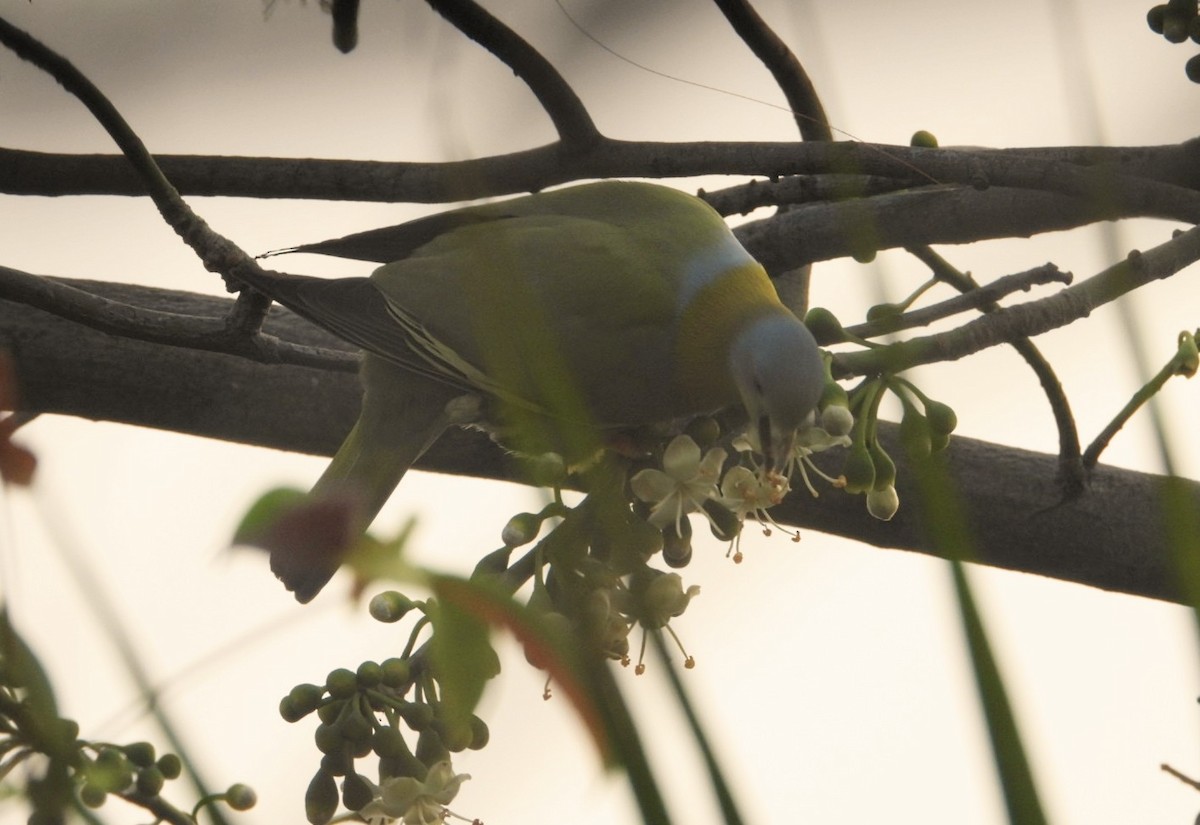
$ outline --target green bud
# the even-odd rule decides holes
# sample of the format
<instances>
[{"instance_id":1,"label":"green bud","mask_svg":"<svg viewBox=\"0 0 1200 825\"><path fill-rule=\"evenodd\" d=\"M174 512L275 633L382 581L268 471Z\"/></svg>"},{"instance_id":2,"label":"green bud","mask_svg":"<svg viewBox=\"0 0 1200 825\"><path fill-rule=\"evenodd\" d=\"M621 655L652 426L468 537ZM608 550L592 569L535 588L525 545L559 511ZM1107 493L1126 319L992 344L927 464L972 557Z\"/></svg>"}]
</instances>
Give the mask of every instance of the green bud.
<instances>
[{"instance_id":1,"label":"green bud","mask_svg":"<svg viewBox=\"0 0 1200 825\"><path fill-rule=\"evenodd\" d=\"M317 715L319 720L325 724L332 724L337 721L345 700L341 701L331 701L321 705L317 709Z\"/></svg>"},{"instance_id":2,"label":"green bud","mask_svg":"<svg viewBox=\"0 0 1200 825\"><path fill-rule=\"evenodd\" d=\"M381 780L399 777L411 777L422 782L428 773L428 768L407 750L402 756L393 758L380 758L379 763L379 775Z\"/></svg>"},{"instance_id":3,"label":"green bud","mask_svg":"<svg viewBox=\"0 0 1200 825\"><path fill-rule=\"evenodd\" d=\"M854 417L847 406L832 405L823 408L820 418L820 427L832 436L850 435L854 425Z\"/></svg>"},{"instance_id":4,"label":"green bud","mask_svg":"<svg viewBox=\"0 0 1200 825\"><path fill-rule=\"evenodd\" d=\"M705 450L717 442L721 435L721 428L716 419L710 416L701 416L691 420L685 428L685 433L691 437L701 449Z\"/></svg>"},{"instance_id":5,"label":"green bud","mask_svg":"<svg viewBox=\"0 0 1200 825\"><path fill-rule=\"evenodd\" d=\"M386 660L382 663L382 676L383 684L390 688L400 690L407 687L411 678L411 664L406 660L394 657Z\"/></svg>"},{"instance_id":6,"label":"green bud","mask_svg":"<svg viewBox=\"0 0 1200 825\"><path fill-rule=\"evenodd\" d=\"M320 768L334 776L343 776L353 771L353 760L344 747L342 749L333 753L329 753L323 754L320 763Z\"/></svg>"},{"instance_id":7,"label":"green bud","mask_svg":"<svg viewBox=\"0 0 1200 825\"><path fill-rule=\"evenodd\" d=\"M107 799L107 792L102 788L89 782L83 785L80 791L80 799L85 806L94 809L101 807Z\"/></svg>"},{"instance_id":8,"label":"green bud","mask_svg":"<svg viewBox=\"0 0 1200 825\"><path fill-rule=\"evenodd\" d=\"M878 442L873 442L868 449L875 469L875 479L872 486L872 490L880 490L894 485L896 474L896 468L894 462Z\"/></svg>"},{"instance_id":9,"label":"green bud","mask_svg":"<svg viewBox=\"0 0 1200 825\"><path fill-rule=\"evenodd\" d=\"M128 760L122 752L115 748L105 747L98 755L95 761L88 769L88 780L107 792L119 792L125 790L133 780L133 774Z\"/></svg>"},{"instance_id":10,"label":"green bud","mask_svg":"<svg viewBox=\"0 0 1200 825\"><path fill-rule=\"evenodd\" d=\"M915 457L921 457L928 456L931 451L931 429L925 416L919 413L915 408L907 407L904 412L899 427L899 437L902 444L909 455Z\"/></svg>"},{"instance_id":11,"label":"green bud","mask_svg":"<svg viewBox=\"0 0 1200 825\"><path fill-rule=\"evenodd\" d=\"M319 707L324 690L316 685L305 683L293 687L286 698L290 700L293 712L299 714L300 719ZM286 721L296 721L294 718Z\"/></svg>"},{"instance_id":12,"label":"green bud","mask_svg":"<svg viewBox=\"0 0 1200 825\"><path fill-rule=\"evenodd\" d=\"M931 432L930 437L930 444L931 452L939 452L945 449L949 444L950 438L948 434Z\"/></svg>"},{"instance_id":13,"label":"green bud","mask_svg":"<svg viewBox=\"0 0 1200 825\"><path fill-rule=\"evenodd\" d=\"M1190 19L1180 14L1172 13L1169 11L1164 15L1162 36L1172 43L1181 43L1188 39Z\"/></svg>"},{"instance_id":14,"label":"green bud","mask_svg":"<svg viewBox=\"0 0 1200 825\"><path fill-rule=\"evenodd\" d=\"M385 591L374 596L369 603L368 610L371 617L380 622L387 623L393 623L398 621L406 615L415 605L410 598L396 591Z\"/></svg>"},{"instance_id":15,"label":"green bud","mask_svg":"<svg viewBox=\"0 0 1200 825\"><path fill-rule=\"evenodd\" d=\"M1152 7L1147 14L1147 24L1152 31L1157 34L1163 34L1164 28L1164 21L1167 9L1166 4L1162 4Z\"/></svg>"},{"instance_id":16,"label":"green bud","mask_svg":"<svg viewBox=\"0 0 1200 825\"><path fill-rule=\"evenodd\" d=\"M945 435L952 433L957 427L957 416L953 409L948 405L941 402L930 400L925 405L925 412L931 433Z\"/></svg>"},{"instance_id":17,"label":"green bud","mask_svg":"<svg viewBox=\"0 0 1200 825\"><path fill-rule=\"evenodd\" d=\"M373 726L362 713L355 709L343 716L335 725L341 737L353 743L359 743L370 738L375 730Z\"/></svg>"},{"instance_id":18,"label":"green bud","mask_svg":"<svg viewBox=\"0 0 1200 825\"><path fill-rule=\"evenodd\" d=\"M348 773L345 777L342 784L342 801L346 808L352 811L358 811L364 808L374 800L374 793L369 782L363 777L356 773Z\"/></svg>"},{"instance_id":19,"label":"green bud","mask_svg":"<svg viewBox=\"0 0 1200 825\"><path fill-rule=\"evenodd\" d=\"M540 532L542 521L535 513L523 512L512 516L502 530L501 538L502 542L506 547L511 548L524 545L534 540Z\"/></svg>"},{"instance_id":20,"label":"green bud","mask_svg":"<svg viewBox=\"0 0 1200 825\"><path fill-rule=\"evenodd\" d=\"M318 750L325 754L341 753L344 748L344 740L338 728L333 724L322 723L314 730L314 742Z\"/></svg>"},{"instance_id":21,"label":"green bud","mask_svg":"<svg viewBox=\"0 0 1200 825\"><path fill-rule=\"evenodd\" d=\"M468 747L473 750L480 750L486 746L490 738L490 732L487 724L478 716L472 715L470 719L471 741Z\"/></svg>"},{"instance_id":22,"label":"green bud","mask_svg":"<svg viewBox=\"0 0 1200 825\"><path fill-rule=\"evenodd\" d=\"M322 770L318 770L310 782L305 795L306 818L311 825L326 825L333 817L338 807L339 795L335 779L332 775Z\"/></svg>"},{"instance_id":23,"label":"green bud","mask_svg":"<svg viewBox=\"0 0 1200 825\"><path fill-rule=\"evenodd\" d=\"M182 768L182 763L180 757L173 753L166 753L157 760L156 765L166 779L171 780L178 778L181 774Z\"/></svg>"},{"instance_id":24,"label":"green bud","mask_svg":"<svg viewBox=\"0 0 1200 825\"><path fill-rule=\"evenodd\" d=\"M408 702L401 705L398 712L401 717L412 730L422 732L428 729L434 718L434 712L432 706L422 703Z\"/></svg>"},{"instance_id":25,"label":"green bud","mask_svg":"<svg viewBox=\"0 0 1200 825\"><path fill-rule=\"evenodd\" d=\"M427 728L419 734L415 753L416 759L425 765L429 766L450 758L450 754L440 737L432 728Z\"/></svg>"},{"instance_id":26,"label":"green bud","mask_svg":"<svg viewBox=\"0 0 1200 825\"><path fill-rule=\"evenodd\" d=\"M138 793L147 797L156 797L161 791L165 783L165 777L157 767L151 766L143 768L137 772L135 784Z\"/></svg>"},{"instance_id":27,"label":"green bud","mask_svg":"<svg viewBox=\"0 0 1200 825\"><path fill-rule=\"evenodd\" d=\"M373 688L381 684L383 677L383 673L381 665L372 661L365 661L359 665L356 671L357 682L361 688Z\"/></svg>"},{"instance_id":28,"label":"green bud","mask_svg":"<svg viewBox=\"0 0 1200 825\"><path fill-rule=\"evenodd\" d=\"M398 759L410 754L409 749L400 730L389 726L385 726L376 730L373 736L372 746L375 753L381 758Z\"/></svg>"},{"instance_id":29,"label":"green bud","mask_svg":"<svg viewBox=\"0 0 1200 825\"><path fill-rule=\"evenodd\" d=\"M742 525L741 520L730 510L719 502L708 498L701 507L711 520L710 527L714 536L723 541L730 541L740 533Z\"/></svg>"},{"instance_id":30,"label":"green bud","mask_svg":"<svg viewBox=\"0 0 1200 825\"><path fill-rule=\"evenodd\" d=\"M805 325L821 345L827 345L847 341L847 336L841 324L831 311L822 307L813 307L806 314L804 320Z\"/></svg>"},{"instance_id":31,"label":"green bud","mask_svg":"<svg viewBox=\"0 0 1200 825\"><path fill-rule=\"evenodd\" d=\"M225 793L226 804L232 809L236 811L243 811L251 809L256 805L257 799L255 791L248 785L241 783L236 783L229 786Z\"/></svg>"},{"instance_id":32,"label":"green bud","mask_svg":"<svg viewBox=\"0 0 1200 825\"><path fill-rule=\"evenodd\" d=\"M679 525L680 531L676 532L675 525L669 525L662 530L663 547L662 551L664 562L672 568L683 568L690 562L692 555L692 529L690 521L685 517L680 520Z\"/></svg>"},{"instance_id":33,"label":"green bud","mask_svg":"<svg viewBox=\"0 0 1200 825\"><path fill-rule=\"evenodd\" d=\"M822 390L822 394L818 404L819 409L824 410L830 407L838 407L849 408L849 396L844 387L835 381L831 380L826 380Z\"/></svg>"},{"instance_id":34,"label":"green bud","mask_svg":"<svg viewBox=\"0 0 1200 825\"><path fill-rule=\"evenodd\" d=\"M356 695L358 688L357 675L347 668L338 668L329 673L326 680L326 689L334 699L344 700Z\"/></svg>"},{"instance_id":35,"label":"green bud","mask_svg":"<svg viewBox=\"0 0 1200 825\"><path fill-rule=\"evenodd\" d=\"M467 749L473 741L473 732L469 721L464 721L448 724L439 720L435 724L434 728L445 747L450 751L456 753Z\"/></svg>"},{"instance_id":36,"label":"green bud","mask_svg":"<svg viewBox=\"0 0 1200 825\"><path fill-rule=\"evenodd\" d=\"M130 744L123 747L122 749L130 762L139 767L148 767L154 764L156 758L154 746L151 743L142 741Z\"/></svg>"},{"instance_id":37,"label":"green bud","mask_svg":"<svg viewBox=\"0 0 1200 825\"><path fill-rule=\"evenodd\" d=\"M871 306L866 313L866 321L871 322L891 320L897 318L903 314L903 310L899 305L892 303L882 303Z\"/></svg>"},{"instance_id":38,"label":"green bud","mask_svg":"<svg viewBox=\"0 0 1200 825\"><path fill-rule=\"evenodd\" d=\"M1200 55L1195 55L1188 60L1185 64L1185 73L1189 80L1195 83L1200 83Z\"/></svg>"},{"instance_id":39,"label":"green bud","mask_svg":"<svg viewBox=\"0 0 1200 825\"><path fill-rule=\"evenodd\" d=\"M865 444L854 443L847 454L842 475L846 478L845 491L855 494L866 492L873 488L875 477L875 467L868 449Z\"/></svg>"},{"instance_id":40,"label":"green bud","mask_svg":"<svg viewBox=\"0 0 1200 825\"><path fill-rule=\"evenodd\" d=\"M924 130L919 130L914 132L910 139L910 146L924 148L937 148L939 144L935 135L928 131Z\"/></svg>"}]
</instances>

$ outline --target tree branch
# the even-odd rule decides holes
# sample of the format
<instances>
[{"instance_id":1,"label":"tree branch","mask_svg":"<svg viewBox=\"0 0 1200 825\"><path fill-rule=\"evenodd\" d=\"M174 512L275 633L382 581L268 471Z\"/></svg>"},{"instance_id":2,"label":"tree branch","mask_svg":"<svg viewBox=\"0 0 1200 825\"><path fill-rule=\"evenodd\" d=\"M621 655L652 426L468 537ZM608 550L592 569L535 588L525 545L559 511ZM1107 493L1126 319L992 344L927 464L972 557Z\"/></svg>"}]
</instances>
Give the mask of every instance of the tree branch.
<instances>
[{"instance_id":1,"label":"tree branch","mask_svg":"<svg viewBox=\"0 0 1200 825\"><path fill-rule=\"evenodd\" d=\"M15 354L24 405L28 410L115 421L309 453L332 454L357 416L359 392L354 376L295 366L270 366L223 354L194 351L106 335L19 304L0 301L0 343ZM979 562L1154 598L1179 600L1160 504L1161 477L1098 466L1088 490L1076 500L1059 505L1055 457L955 436L949 449L950 470L977 531L974 546ZM861 498L830 490L817 501L795 494L774 514L785 523L853 538L878 546L929 552L918 507L902 507L894 521L882 523L867 515ZM418 465L431 470L493 478L516 478L501 452L485 435L457 429L445 435ZM123 285L95 283L93 289L111 300L216 320L228 312L229 300ZM280 311L267 321L267 331L301 344L318 347L328 340L322 333ZM899 492L907 502L919 500L906 467L901 462ZM1200 509L1200 485L1187 481L1187 496ZM886 441L892 430L885 425L880 434Z\"/></svg>"}]
</instances>

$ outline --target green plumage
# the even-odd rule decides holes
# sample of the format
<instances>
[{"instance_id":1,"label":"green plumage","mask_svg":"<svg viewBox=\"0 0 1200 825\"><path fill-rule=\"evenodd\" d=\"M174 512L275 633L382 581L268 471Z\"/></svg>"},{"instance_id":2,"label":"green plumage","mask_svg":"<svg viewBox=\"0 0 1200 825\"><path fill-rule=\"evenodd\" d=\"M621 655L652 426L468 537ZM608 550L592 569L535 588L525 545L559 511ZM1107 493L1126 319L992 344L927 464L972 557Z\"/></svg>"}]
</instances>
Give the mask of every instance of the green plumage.
<instances>
[{"instance_id":1,"label":"green plumage","mask_svg":"<svg viewBox=\"0 0 1200 825\"><path fill-rule=\"evenodd\" d=\"M299 249L361 252L363 242L402 256L379 268L369 279L320 280L293 276L252 277L250 285L367 351L364 407L358 424L313 492L317 496L350 491L363 501L360 530L367 526L406 470L447 426L462 422L460 396L479 395L485 416L502 427L517 447L584 454L599 445L602 431L690 416L741 401L755 417L783 407L791 430L815 403L822 376L812 337L779 302L763 270L740 247L719 215L698 199L666 187L640 183L602 182L446 213L399 227ZM336 570L340 557L300 568L273 553L272 567L302 602L312 597ZM784 320L782 331L758 322L767 317ZM777 404L771 384L790 385Z\"/></svg>"}]
</instances>

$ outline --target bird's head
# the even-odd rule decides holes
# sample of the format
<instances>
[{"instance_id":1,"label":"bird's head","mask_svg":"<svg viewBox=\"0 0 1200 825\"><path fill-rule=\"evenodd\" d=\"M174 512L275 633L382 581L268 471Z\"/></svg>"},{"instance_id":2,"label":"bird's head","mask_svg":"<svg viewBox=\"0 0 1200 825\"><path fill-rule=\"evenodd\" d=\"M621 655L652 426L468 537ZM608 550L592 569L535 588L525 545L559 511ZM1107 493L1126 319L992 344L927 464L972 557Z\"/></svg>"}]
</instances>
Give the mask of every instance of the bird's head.
<instances>
[{"instance_id":1,"label":"bird's head","mask_svg":"<svg viewBox=\"0 0 1200 825\"><path fill-rule=\"evenodd\" d=\"M793 450L797 430L814 410L820 398L824 383L824 368L816 341L806 327L790 312L780 312L757 317L735 336L730 352L730 370L748 416L751 432L756 435L769 469L776 472L785 471Z\"/></svg>"}]
</instances>

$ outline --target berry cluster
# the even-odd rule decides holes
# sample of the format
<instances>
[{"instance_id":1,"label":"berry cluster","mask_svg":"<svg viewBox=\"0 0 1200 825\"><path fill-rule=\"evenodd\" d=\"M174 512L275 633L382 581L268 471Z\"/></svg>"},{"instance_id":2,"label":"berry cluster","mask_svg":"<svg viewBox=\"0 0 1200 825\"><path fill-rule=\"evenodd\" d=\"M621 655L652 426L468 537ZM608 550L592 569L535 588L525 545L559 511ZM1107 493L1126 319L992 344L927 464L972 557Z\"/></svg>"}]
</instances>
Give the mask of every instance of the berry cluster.
<instances>
[{"instance_id":1,"label":"berry cluster","mask_svg":"<svg viewBox=\"0 0 1200 825\"><path fill-rule=\"evenodd\" d=\"M1194 43L1200 43L1200 11L1196 0L1169 0L1169 2L1153 6L1147 14L1147 22L1151 30L1161 35L1169 42L1177 44L1190 40ZM1190 58L1185 65L1186 76L1193 82L1200 83L1200 53Z\"/></svg>"},{"instance_id":2,"label":"berry cluster","mask_svg":"<svg viewBox=\"0 0 1200 825\"><path fill-rule=\"evenodd\" d=\"M342 667L328 673L324 685L298 684L280 701L280 714L287 722L296 722L315 712L320 721L313 736L322 760L308 787L305 799L307 820L314 825L324 825L334 817L340 803L365 819L401 819L410 809L432 801L440 805L454 795L444 790L452 782L454 791L465 776L438 780L439 788L426 793L426 785L448 770L452 752L485 747L489 737L488 727L477 715L461 721L449 718L438 698L436 681L426 656L411 652L411 643L401 657L364 662L353 671ZM431 602L414 602L396 591L388 591L373 598L369 612L379 621L395 622L415 608L424 614L432 608ZM374 756L378 761L376 784L357 769L355 761ZM422 618L413 632L413 641L428 621ZM394 793L391 789L410 786L411 793ZM404 798L393 805L390 798Z\"/></svg>"}]
</instances>

